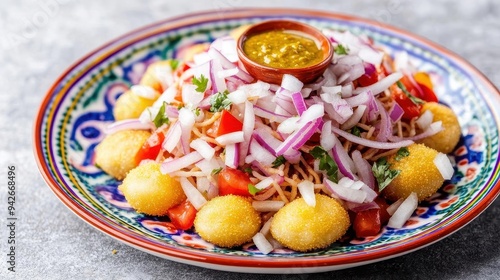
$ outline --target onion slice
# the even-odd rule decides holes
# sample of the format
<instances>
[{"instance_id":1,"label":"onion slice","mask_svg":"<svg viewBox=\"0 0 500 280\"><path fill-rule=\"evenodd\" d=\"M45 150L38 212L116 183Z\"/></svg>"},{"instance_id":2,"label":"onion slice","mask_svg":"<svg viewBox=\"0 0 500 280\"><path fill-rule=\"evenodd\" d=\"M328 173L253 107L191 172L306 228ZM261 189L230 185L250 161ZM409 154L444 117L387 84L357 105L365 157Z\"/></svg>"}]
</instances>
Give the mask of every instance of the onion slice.
<instances>
[{"instance_id":1,"label":"onion slice","mask_svg":"<svg viewBox=\"0 0 500 280\"><path fill-rule=\"evenodd\" d=\"M451 179L454 173L454 169L447 155L442 153L438 153L438 154L434 159L433 161L436 167L439 171L443 178L443 179L447 180Z\"/></svg>"},{"instance_id":2,"label":"onion slice","mask_svg":"<svg viewBox=\"0 0 500 280\"><path fill-rule=\"evenodd\" d=\"M392 143L388 142L380 142L362 138L356 136L352 134L335 127L332 127L332 130L339 135L352 142L368 147L379 149L394 149L404 147L406 147L414 143L412 140L403 140L399 142Z\"/></svg>"},{"instance_id":3,"label":"onion slice","mask_svg":"<svg viewBox=\"0 0 500 280\"><path fill-rule=\"evenodd\" d=\"M393 228L400 228L404 226L404 225L408 220L416 209L418 205L418 198L416 193L412 192L401 204L397 209L389 220L387 226Z\"/></svg>"},{"instance_id":4,"label":"onion slice","mask_svg":"<svg viewBox=\"0 0 500 280\"><path fill-rule=\"evenodd\" d=\"M267 201L254 201L253 200L252 205L255 210L259 212L276 212L280 209L285 205L285 202L283 201L265 200Z\"/></svg>"},{"instance_id":5,"label":"onion slice","mask_svg":"<svg viewBox=\"0 0 500 280\"><path fill-rule=\"evenodd\" d=\"M304 180L297 184L299 192L307 204L312 207L315 207L316 203L314 189L314 183L308 180Z\"/></svg>"},{"instance_id":6,"label":"onion slice","mask_svg":"<svg viewBox=\"0 0 500 280\"><path fill-rule=\"evenodd\" d=\"M185 177L180 177L180 180L181 186L187 198L196 209L199 210L207 201L199 191L196 187L194 187L189 180Z\"/></svg>"},{"instance_id":7,"label":"onion slice","mask_svg":"<svg viewBox=\"0 0 500 280\"><path fill-rule=\"evenodd\" d=\"M273 246L266 238L261 232L259 232L253 236L252 239L255 245L260 252L265 255L269 254L274 248Z\"/></svg>"}]
</instances>

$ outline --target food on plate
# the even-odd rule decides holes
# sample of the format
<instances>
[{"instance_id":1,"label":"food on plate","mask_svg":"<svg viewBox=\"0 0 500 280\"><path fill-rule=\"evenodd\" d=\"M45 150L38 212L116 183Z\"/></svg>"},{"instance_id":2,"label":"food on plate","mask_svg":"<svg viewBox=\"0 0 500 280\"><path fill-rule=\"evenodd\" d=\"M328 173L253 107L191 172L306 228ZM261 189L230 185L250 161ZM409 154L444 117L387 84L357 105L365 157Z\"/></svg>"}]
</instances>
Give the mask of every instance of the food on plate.
<instances>
[{"instance_id":1,"label":"food on plate","mask_svg":"<svg viewBox=\"0 0 500 280\"><path fill-rule=\"evenodd\" d=\"M138 95L129 90L121 95L117 100L113 109L113 115L116 120L134 119L139 117L145 109L153 105L154 100L145 98Z\"/></svg>"},{"instance_id":2,"label":"food on plate","mask_svg":"<svg viewBox=\"0 0 500 280\"><path fill-rule=\"evenodd\" d=\"M135 118L117 121L109 126L109 134L96 151L96 163L112 176L122 179L131 168L120 189L132 207L141 213L166 216L180 230L194 229L205 240L222 247L234 247L252 241L262 254L267 254L282 246L299 251L307 251L328 247L352 228L358 239L380 234L384 228L401 228L410 217L420 201L434 194L445 181L452 178L454 169L446 153L451 151L460 135L460 127L453 111L440 104L434 91L431 76L416 69L406 54L390 54L366 36L331 30L322 30L336 52L329 66L317 80L305 84L293 75L285 74L280 84L271 84L257 80L245 71L237 54L235 37L224 36L211 42L182 48L182 57L152 64L147 69L141 84L133 86L126 94L153 101L152 105L146 107L143 102L129 101L118 102L115 106L134 111ZM267 39L274 44L282 42ZM142 110L138 117L137 108Z\"/></svg>"},{"instance_id":3,"label":"food on plate","mask_svg":"<svg viewBox=\"0 0 500 280\"><path fill-rule=\"evenodd\" d=\"M422 144L413 144L408 146L404 156L399 153L391 155L387 160L385 164L389 165L391 169L400 171L398 175L383 189L382 193L388 200L393 201L407 198L412 192L416 192L419 202L435 193L442 186L444 179L440 172L433 162L439 152Z\"/></svg>"},{"instance_id":4,"label":"food on plate","mask_svg":"<svg viewBox=\"0 0 500 280\"><path fill-rule=\"evenodd\" d=\"M148 162L133 169L129 172L123 182L119 187L120 191L125 195L129 204L136 210L141 213L156 216L166 215L169 209L181 203L186 197L179 182L167 174L160 173L160 164L153 162Z\"/></svg>"},{"instance_id":5,"label":"food on plate","mask_svg":"<svg viewBox=\"0 0 500 280\"><path fill-rule=\"evenodd\" d=\"M252 206L248 199L235 195L227 195L213 198L204 205L198 212L194 221L194 225L195 229L202 238L212 243L222 247L233 247L238 246L250 241L255 234L259 231L261 224L261 219L259 214Z\"/></svg>"},{"instance_id":6,"label":"food on plate","mask_svg":"<svg viewBox=\"0 0 500 280\"><path fill-rule=\"evenodd\" d=\"M320 194L315 194L316 205L313 207L307 204L303 198L296 199L282 208L275 214L271 224L270 230L273 237L283 245L297 251L308 251L312 249L320 249L328 246L342 237L346 232L350 225L349 215L342 205L335 198Z\"/></svg>"},{"instance_id":7,"label":"food on plate","mask_svg":"<svg viewBox=\"0 0 500 280\"><path fill-rule=\"evenodd\" d=\"M461 134L461 129L456 116L452 110L448 107L444 105L438 103L432 102L428 102L423 105L421 110L422 114L430 114L425 112L430 111L432 118L432 122L441 121L442 123L443 130L436 134L426 138L422 139L420 142L431 148L435 149L439 152L447 154L452 152L459 141Z\"/></svg>"},{"instance_id":8,"label":"food on plate","mask_svg":"<svg viewBox=\"0 0 500 280\"><path fill-rule=\"evenodd\" d=\"M107 135L101 143L96 148L95 164L107 173L119 180L123 180L128 172L137 166L136 155L145 141L149 138L151 134L149 131L141 130L122 130L112 134Z\"/></svg>"}]
</instances>

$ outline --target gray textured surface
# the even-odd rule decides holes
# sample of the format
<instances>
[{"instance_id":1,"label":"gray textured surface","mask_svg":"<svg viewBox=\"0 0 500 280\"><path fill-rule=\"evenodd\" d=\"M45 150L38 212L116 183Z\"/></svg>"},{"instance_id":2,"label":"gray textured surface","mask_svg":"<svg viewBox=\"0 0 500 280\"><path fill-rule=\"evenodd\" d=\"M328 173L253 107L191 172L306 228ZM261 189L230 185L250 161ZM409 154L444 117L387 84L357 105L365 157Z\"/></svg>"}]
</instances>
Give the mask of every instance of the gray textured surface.
<instances>
[{"instance_id":1,"label":"gray textured surface","mask_svg":"<svg viewBox=\"0 0 500 280\"><path fill-rule=\"evenodd\" d=\"M161 259L129 247L96 230L72 214L52 193L38 173L32 150L32 125L36 110L49 86L69 64L93 49L127 31L161 19L197 10L214 9L221 7L268 6L305 7L348 13L379 20L413 32L428 38L463 56L489 77L495 85L500 86L500 3L493 0L460 1L415 1L403 0L381 1L348 1L220 0L212 2L198 0L176 1L159 0L124 3L118 0L108 1L40 0L2 1L0 12L0 159L0 221L0 279L15 277L19 279L232 279L269 279L268 275L233 274L194 267ZM278 276L277 279L364 279L434 278L445 279L500 279L500 242L497 234L500 229L500 203L498 200L479 217L457 233L435 244L405 256L357 268L321 274ZM8 164L15 164L18 170L17 189L18 224L17 235L17 273L7 273L7 232L4 225L6 216L6 172Z\"/></svg>"}]
</instances>

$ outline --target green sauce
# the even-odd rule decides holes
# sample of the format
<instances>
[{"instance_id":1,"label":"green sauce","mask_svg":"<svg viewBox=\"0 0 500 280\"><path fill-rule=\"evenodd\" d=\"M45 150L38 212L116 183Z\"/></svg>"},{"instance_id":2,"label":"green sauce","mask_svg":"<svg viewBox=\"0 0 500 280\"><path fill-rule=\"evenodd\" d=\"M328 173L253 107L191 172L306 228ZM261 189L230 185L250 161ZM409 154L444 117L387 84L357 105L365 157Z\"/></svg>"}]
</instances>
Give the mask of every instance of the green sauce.
<instances>
[{"instance_id":1,"label":"green sauce","mask_svg":"<svg viewBox=\"0 0 500 280\"><path fill-rule=\"evenodd\" d=\"M274 30L250 36L243 44L243 50L250 59L262 65L280 69L300 68L313 65L320 62L323 56L321 51L313 40L296 34L287 33L283 31Z\"/></svg>"}]
</instances>

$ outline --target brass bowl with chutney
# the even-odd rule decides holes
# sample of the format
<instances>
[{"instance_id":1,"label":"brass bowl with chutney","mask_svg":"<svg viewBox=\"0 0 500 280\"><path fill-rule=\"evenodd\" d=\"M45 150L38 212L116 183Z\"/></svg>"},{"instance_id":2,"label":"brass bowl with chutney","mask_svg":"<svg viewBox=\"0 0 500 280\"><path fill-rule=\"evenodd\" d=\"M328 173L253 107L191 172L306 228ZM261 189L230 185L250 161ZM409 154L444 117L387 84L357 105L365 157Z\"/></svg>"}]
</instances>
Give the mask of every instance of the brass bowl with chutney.
<instances>
[{"instance_id":1,"label":"brass bowl with chutney","mask_svg":"<svg viewBox=\"0 0 500 280\"><path fill-rule=\"evenodd\" d=\"M289 74L294 76L304 83L310 83L317 79L326 69L332 61L334 51L329 40L321 31L314 27L300 22L288 20L269 20L251 26L244 31L239 38L237 44L237 51L240 59L249 74L259 80L274 84L280 84L284 74Z\"/></svg>"}]
</instances>

